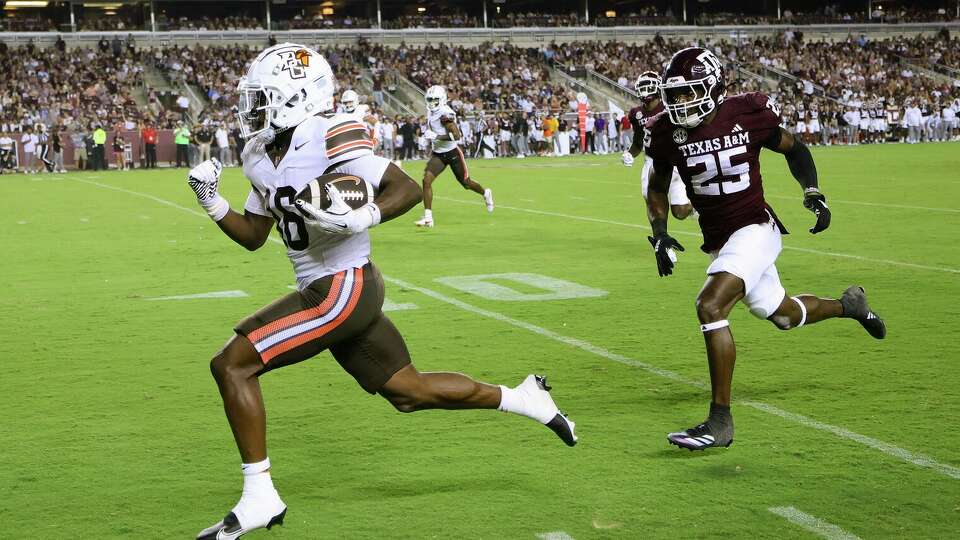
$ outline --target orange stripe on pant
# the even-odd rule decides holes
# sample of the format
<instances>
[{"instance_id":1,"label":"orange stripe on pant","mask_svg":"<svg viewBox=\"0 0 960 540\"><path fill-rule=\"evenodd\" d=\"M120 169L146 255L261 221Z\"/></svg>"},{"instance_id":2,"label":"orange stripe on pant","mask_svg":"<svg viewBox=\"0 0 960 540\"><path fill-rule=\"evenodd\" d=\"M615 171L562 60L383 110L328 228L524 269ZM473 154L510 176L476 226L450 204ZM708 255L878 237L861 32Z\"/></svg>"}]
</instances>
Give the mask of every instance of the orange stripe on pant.
<instances>
[{"instance_id":1,"label":"orange stripe on pant","mask_svg":"<svg viewBox=\"0 0 960 540\"><path fill-rule=\"evenodd\" d=\"M273 358L308 342L322 337L339 326L353 313L363 289L363 268L355 268L354 281L352 290L347 304L335 319L322 326L277 344L261 353L261 358L264 364L268 363Z\"/></svg>"},{"instance_id":2,"label":"orange stripe on pant","mask_svg":"<svg viewBox=\"0 0 960 540\"><path fill-rule=\"evenodd\" d=\"M459 146L455 148L459 154L459 156L464 168L464 179L470 179L469 169L465 160L464 154L463 153Z\"/></svg>"},{"instance_id":3,"label":"orange stripe on pant","mask_svg":"<svg viewBox=\"0 0 960 540\"><path fill-rule=\"evenodd\" d=\"M328 294L322 303L317 306L291 314L272 322L249 333L247 337L253 344L275 333L297 325L312 319L320 318L333 308L340 293L347 271L343 271L334 275Z\"/></svg>"}]
</instances>

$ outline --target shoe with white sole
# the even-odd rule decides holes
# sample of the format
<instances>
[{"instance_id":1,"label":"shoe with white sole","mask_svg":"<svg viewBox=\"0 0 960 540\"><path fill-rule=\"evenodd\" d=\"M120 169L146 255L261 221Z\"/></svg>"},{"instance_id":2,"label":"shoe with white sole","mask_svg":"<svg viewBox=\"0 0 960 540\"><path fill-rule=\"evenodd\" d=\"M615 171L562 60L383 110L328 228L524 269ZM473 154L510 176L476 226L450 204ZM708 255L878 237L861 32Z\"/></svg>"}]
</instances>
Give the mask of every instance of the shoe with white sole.
<instances>
[{"instance_id":1,"label":"shoe with white sole","mask_svg":"<svg viewBox=\"0 0 960 540\"><path fill-rule=\"evenodd\" d=\"M577 444L578 439L575 433L575 423L558 409L550 393L551 388L547 383L546 377L531 374L519 385L514 389L523 394L525 403L532 418L542 423L552 430L564 443L571 447Z\"/></svg>"},{"instance_id":2,"label":"shoe with white sole","mask_svg":"<svg viewBox=\"0 0 960 540\"><path fill-rule=\"evenodd\" d=\"M733 441L733 424L727 425L716 426L706 422L680 432L669 433L667 437L669 443L690 450L702 450L713 447L729 447Z\"/></svg>"},{"instance_id":3,"label":"shoe with white sole","mask_svg":"<svg viewBox=\"0 0 960 540\"><path fill-rule=\"evenodd\" d=\"M258 529L264 528L268 530L274 526L283 524L287 508L278 495L274 492L273 500L264 501L263 499L251 500L243 498L222 520L198 533L196 540L231 540L239 538L243 535Z\"/></svg>"},{"instance_id":4,"label":"shoe with white sole","mask_svg":"<svg viewBox=\"0 0 960 540\"><path fill-rule=\"evenodd\" d=\"M432 217L428 217L424 216L424 217L414 223L416 226L430 228L434 227L434 222Z\"/></svg>"},{"instance_id":5,"label":"shoe with white sole","mask_svg":"<svg viewBox=\"0 0 960 540\"><path fill-rule=\"evenodd\" d=\"M488 212L493 212L494 208L494 202L492 193L492 189L485 189L483 195L486 206Z\"/></svg>"}]
</instances>

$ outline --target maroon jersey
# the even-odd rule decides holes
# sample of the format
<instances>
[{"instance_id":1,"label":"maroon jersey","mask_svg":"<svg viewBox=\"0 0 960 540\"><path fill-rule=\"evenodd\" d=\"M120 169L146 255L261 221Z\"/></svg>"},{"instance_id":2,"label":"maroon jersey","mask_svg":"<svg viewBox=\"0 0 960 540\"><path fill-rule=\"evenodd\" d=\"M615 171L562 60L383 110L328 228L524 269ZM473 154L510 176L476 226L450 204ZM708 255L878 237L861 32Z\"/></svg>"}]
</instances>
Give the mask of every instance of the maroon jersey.
<instances>
[{"instance_id":1,"label":"maroon jersey","mask_svg":"<svg viewBox=\"0 0 960 540\"><path fill-rule=\"evenodd\" d=\"M651 143L646 154L656 161L665 161L676 167L686 186L686 190L692 204L700 215L699 222L705 240L701 248L706 252L720 249L733 232L748 225L768 222L775 215L764 199L761 179L759 158L762 145L780 126L779 110L769 97L761 93L747 93L727 98L717 106L717 112L709 124L702 124L689 130L672 124L666 114L656 117L651 128ZM782 232L787 232L776 220Z\"/></svg>"},{"instance_id":2,"label":"maroon jersey","mask_svg":"<svg viewBox=\"0 0 960 540\"><path fill-rule=\"evenodd\" d=\"M662 102L658 102L651 113L646 112L642 106L638 106L631 109L628 114L629 121L633 129L634 144L643 148L645 154L650 144L649 128L652 124L652 119L665 110Z\"/></svg>"}]
</instances>

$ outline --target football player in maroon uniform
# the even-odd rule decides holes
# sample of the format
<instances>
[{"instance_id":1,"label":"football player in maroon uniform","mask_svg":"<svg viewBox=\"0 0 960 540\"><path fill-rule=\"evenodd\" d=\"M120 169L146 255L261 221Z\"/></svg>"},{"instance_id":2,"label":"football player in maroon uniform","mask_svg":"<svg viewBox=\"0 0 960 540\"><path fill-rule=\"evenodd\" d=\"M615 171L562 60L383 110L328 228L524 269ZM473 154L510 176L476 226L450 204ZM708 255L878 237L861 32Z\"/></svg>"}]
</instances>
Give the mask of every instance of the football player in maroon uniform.
<instances>
[{"instance_id":1,"label":"football player in maroon uniform","mask_svg":"<svg viewBox=\"0 0 960 540\"><path fill-rule=\"evenodd\" d=\"M660 75L653 71L645 71L637 79L634 86L636 94L642 104L631 109L627 115L633 130L633 138L631 147L622 154L622 162L628 167L632 166L635 158L649 146L650 136L649 128L654 118L664 110L660 96ZM672 213L675 218L683 220L693 212L693 208L686 194L685 186L675 168L672 175L669 187L668 196ZM652 160L647 157L644 162L641 172L641 187L643 199L647 199L649 182L652 170Z\"/></svg>"},{"instance_id":2,"label":"football player in maroon uniform","mask_svg":"<svg viewBox=\"0 0 960 540\"><path fill-rule=\"evenodd\" d=\"M886 332L884 322L870 309L862 287L850 286L839 299L820 298L808 294L789 296L781 285L775 263L781 248L781 235L787 232L763 196L759 159L761 147L784 155L792 174L804 190L803 205L816 215L816 222L809 232L817 234L830 226L831 213L819 188L816 168L807 146L781 127L778 106L763 93L750 93L726 97L722 64L711 51L693 46L675 53L664 73L661 94L666 111L653 121L648 156L652 159L654 169L648 197L648 216L654 233L649 239L653 246L660 276L671 275L675 260L674 250L683 251L683 247L667 233L668 203L667 192L673 167L678 169L694 207L698 211L704 242L701 249L712 256L705 283L697 298L696 307L706 345L711 382L712 398L708 419L697 426L668 435L669 443L692 450L732 444L734 432L730 406L735 347L727 317L736 303L743 302L755 316L768 320L782 331L836 317L855 318L873 338L882 339Z\"/></svg>"}]
</instances>

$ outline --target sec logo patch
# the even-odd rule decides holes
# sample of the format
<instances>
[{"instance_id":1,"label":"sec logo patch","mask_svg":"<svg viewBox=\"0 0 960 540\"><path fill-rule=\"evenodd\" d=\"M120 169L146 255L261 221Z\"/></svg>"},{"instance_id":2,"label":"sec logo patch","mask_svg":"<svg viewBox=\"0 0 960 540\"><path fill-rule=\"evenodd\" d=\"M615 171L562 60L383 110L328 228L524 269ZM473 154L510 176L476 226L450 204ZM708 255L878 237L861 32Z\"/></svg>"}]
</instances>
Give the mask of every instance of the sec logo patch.
<instances>
[{"instance_id":1,"label":"sec logo patch","mask_svg":"<svg viewBox=\"0 0 960 540\"><path fill-rule=\"evenodd\" d=\"M687 139L687 131L682 128L678 128L674 130L673 135L673 140L676 144L680 144L684 143Z\"/></svg>"}]
</instances>

